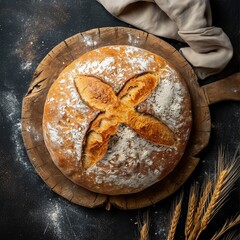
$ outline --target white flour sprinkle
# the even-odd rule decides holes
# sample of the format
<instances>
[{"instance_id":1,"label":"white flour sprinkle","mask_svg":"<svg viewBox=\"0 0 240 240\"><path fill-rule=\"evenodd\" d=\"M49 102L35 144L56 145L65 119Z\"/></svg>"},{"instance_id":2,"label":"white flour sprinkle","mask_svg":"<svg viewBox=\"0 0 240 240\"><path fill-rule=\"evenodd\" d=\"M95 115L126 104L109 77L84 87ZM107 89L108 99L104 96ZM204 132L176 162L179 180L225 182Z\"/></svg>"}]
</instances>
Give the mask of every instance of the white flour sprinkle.
<instances>
[{"instance_id":1,"label":"white flour sprinkle","mask_svg":"<svg viewBox=\"0 0 240 240\"><path fill-rule=\"evenodd\" d=\"M84 42L87 46L94 46L98 43L94 40L93 40L91 36L85 36L82 38Z\"/></svg>"},{"instance_id":2,"label":"white flour sprinkle","mask_svg":"<svg viewBox=\"0 0 240 240\"><path fill-rule=\"evenodd\" d=\"M128 64L129 62L131 66L136 66L140 67L140 70L143 71L143 72L148 70L150 64L154 62L154 58L155 57L151 56L147 58L147 61L146 59L142 57L138 57L130 58L128 60Z\"/></svg>"},{"instance_id":3,"label":"white flour sprinkle","mask_svg":"<svg viewBox=\"0 0 240 240\"><path fill-rule=\"evenodd\" d=\"M171 75L160 81L158 85L147 100L146 101L147 104L152 106L153 107L154 115L160 119L168 125L172 130L176 130L180 128L182 126L179 122L179 121L181 117L183 101L183 93L184 95L183 89L184 89L181 83L172 81L173 77L173 73L170 73Z\"/></svg>"},{"instance_id":4,"label":"white flour sprinkle","mask_svg":"<svg viewBox=\"0 0 240 240\"><path fill-rule=\"evenodd\" d=\"M21 63L20 67L21 67L22 70L27 70L28 71L32 69L32 62L28 61Z\"/></svg>"},{"instance_id":5,"label":"white flour sprinkle","mask_svg":"<svg viewBox=\"0 0 240 240\"><path fill-rule=\"evenodd\" d=\"M109 143L108 151L104 157L101 161L101 168L96 164L87 170L87 174L95 173L98 175L96 181L99 185L103 182L123 186L123 185L131 187L138 187L142 185L150 185L158 179L164 169L163 165L158 168L160 169L151 169L153 162L150 156L151 152L162 152L167 150L167 148L171 150L171 147L165 147L160 147L146 140L138 135L138 134L128 127L124 125L120 125L117 132L111 139ZM144 169L149 173L147 174L143 174L139 173L139 168ZM112 166L106 173L104 166ZM126 158L127 155L128 161Z\"/></svg>"},{"instance_id":6,"label":"white flour sprinkle","mask_svg":"<svg viewBox=\"0 0 240 240\"><path fill-rule=\"evenodd\" d=\"M160 237L162 237L157 239L161 239L165 239L163 240L167 239L167 233L169 226L168 227L169 219L169 208L158 208L158 210L156 218L156 222L158 223L157 227L158 231L156 232L159 238ZM158 227L161 226L160 228Z\"/></svg>"},{"instance_id":7,"label":"white flour sprinkle","mask_svg":"<svg viewBox=\"0 0 240 240\"><path fill-rule=\"evenodd\" d=\"M24 152L24 147L21 134L21 112L20 114L21 107L13 91L5 91L7 92L3 92L0 98L0 106L7 120L11 125L11 134L10 138L13 144L13 152L12 150L13 155L13 159L19 163L23 166L25 170L29 170L31 165L30 164L27 160L27 159Z\"/></svg>"},{"instance_id":8,"label":"white flour sprinkle","mask_svg":"<svg viewBox=\"0 0 240 240\"><path fill-rule=\"evenodd\" d=\"M53 121L46 124L48 136L50 142L54 144L55 146L59 146L67 142L69 143L64 149L62 153L67 157L71 157L76 159L78 162L82 156L82 143L85 135L88 128L88 124L92 120L87 118L87 114L91 109L83 103L79 95L75 86L73 77L70 75L68 80L62 79L58 81L65 84L68 86L65 90L61 91L63 98L60 99L57 106L58 110L58 115ZM53 100L54 102L54 98L50 97L46 103L50 105ZM67 91L69 96L66 99L66 91ZM66 121L62 120L66 117ZM80 122L77 118L81 118ZM98 114L97 110L95 114Z\"/></svg>"},{"instance_id":9,"label":"white flour sprinkle","mask_svg":"<svg viewBox=\"0 0 240 240\"><path fill-rule=\"evenodd\" d=\"M102 62L96 61L87 61L86 64L82 65L78 65L77 63L77 69L78 73L83 74L100 74L106 71L111 71L112 67L112 66L115 62L115 59L112 57L108 57L101 61Z\"/></svg>"},{"instance_id":10,"label":"white flour sprinkle","mask_svg":"<svg viewBox=\"0 0 240 240\"><path fill-rule=\"evenodd\" d=\"M99 56L99 50L94 50L101 60L96 60L92 61L86 60L84 62L76 63L75 68L77 69L77 73L95 76L102 79L111 86L112 86L115 92L118 92L123 86L128 79L134 75L139 74L146 72L150 69L150 65L154 63L154 57L136 47L128 46L129 47L120 54L113 57L109 56L104 58L104 59ZM118 51L123 47L116 46L112 46L108 48L116 51ZM155 68L151 68L151 72L155 70ZM124 67L122 66L122 62L125 62Z\"/></svg>"},{"instance_id":11,"label":"white flour sprinkle","mask_svg":"<svg viewBox=\"0 0 240 240\"><path fill-rule=\"evenodd\" d=\"M139 46L139 44L142 40L138 37L132 35L128 33L128 43L129 41L130 45Z\"/></svg>"},{"instance_id":12,"label":"white flour sprinkle","mask_svg":"<svg viewBox=\"0 0 240 240\"><path fill-rule=\"evenodd\" d=\"M57 145L62 145L63 143L63 139L60 135L59 137L59 130L61 131L59 127L60 126L54 126L54 127L49 123L47 123L47 128L50 138L51 142Z\"/></svg>"},{"instance_id":13,"label":"white flour sprinkle","mask_svg":"<svg viewBox=\"0 0 240 240\"><path fill-rule=\"evenodd\" d=\"M48 102L49 103L54 101L55 99L53 97L49 99Z\"/></svg>"},{"instance_id":14,"label":"white flour sprinkle","mask_svg":"<svg viewBox=\"0 0 240 240\"><path fill-rule=\"evenodd\" d=\"M66 81L65 79L62 79L58 82L63 83L67 82Z\"/></svg>"},{"instance_id":15,"label":"white flour sprinkle","mask_svg":"<svg viewBox=\"0 0 240 240\"><path fill-rule=\"evenodd\" d=\"M55 204L55 205L50 211L48 214L48 216L54 228L54 231L60 239L62 236L61 220L62 216L62 212L61 207L57 204Z\"/></svg>"},{"instance_id":16,"label":"white flour sprinkle","mask_svg":"<svg viewBox=\"0 0 240 240\"><path fill-rule=\"evenodd\" d=\"M34 127L29 125L29 126L26 127L25 130L26 131L30 133L31 131L32 135L33 133L34 139L36 142L43 141L43 137L41 133Z\"/></svg>"}]
</instances>

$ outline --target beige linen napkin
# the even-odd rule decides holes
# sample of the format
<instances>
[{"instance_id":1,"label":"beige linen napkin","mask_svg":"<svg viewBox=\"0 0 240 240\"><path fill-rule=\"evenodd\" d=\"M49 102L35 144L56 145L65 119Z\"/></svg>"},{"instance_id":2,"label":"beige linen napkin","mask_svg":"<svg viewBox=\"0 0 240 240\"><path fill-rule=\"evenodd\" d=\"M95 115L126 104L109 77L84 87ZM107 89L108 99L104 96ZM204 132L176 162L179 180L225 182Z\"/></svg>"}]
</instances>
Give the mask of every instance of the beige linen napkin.
<instances>
[{"instance_id":1,"label":"beige linen napkin","mask_svg":"<svg viewBox=\"0 0 240 240\"><path fill-rule=\"evenodd\" d=\"M211 8L208 0L96 0L99 2L114 16L121 20L155 35L186 42L190 47L181 48L180 51L185 58L191 63L194 68L196 73L201 80L208 76L219 72L225 67L232 57L233 51L231 43L229 39L222 29L217 27L211 26L212 24Z\"/></svg>"}]
</instances>

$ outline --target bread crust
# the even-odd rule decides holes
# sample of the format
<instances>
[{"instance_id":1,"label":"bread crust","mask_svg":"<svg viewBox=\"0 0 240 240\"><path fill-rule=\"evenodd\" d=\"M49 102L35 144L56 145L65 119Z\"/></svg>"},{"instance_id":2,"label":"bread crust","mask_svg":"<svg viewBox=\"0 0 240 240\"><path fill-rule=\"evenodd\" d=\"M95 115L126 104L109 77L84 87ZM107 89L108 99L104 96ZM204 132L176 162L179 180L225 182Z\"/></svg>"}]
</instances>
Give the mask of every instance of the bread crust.
<instances>
[{"instance_id":1,"label":"bread crust","mask_svg":"<svg viewBox=\"0 0 240 240\"><path fill-rule=\"evenodd\" d=\"M159 56L142 49L125 45L116 45L99 48L83 55L64 69L49 90L44 107L43 122L44 140L53 161L63 174L75 183L94 192L112 195L128 194L141 191L167 176L175 167L183 155L189 136L192 122L190 97L185 82L170 63Z\"/></svg>"}]
</instances>

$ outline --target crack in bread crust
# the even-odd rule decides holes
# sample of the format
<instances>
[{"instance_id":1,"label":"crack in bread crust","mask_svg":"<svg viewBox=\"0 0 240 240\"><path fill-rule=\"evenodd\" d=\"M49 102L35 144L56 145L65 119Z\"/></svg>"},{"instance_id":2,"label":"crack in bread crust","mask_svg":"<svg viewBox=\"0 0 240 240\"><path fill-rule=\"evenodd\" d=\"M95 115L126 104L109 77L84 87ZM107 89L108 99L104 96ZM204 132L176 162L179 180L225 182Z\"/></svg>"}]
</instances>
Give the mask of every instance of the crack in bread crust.
<instances>
[{"instance_id":1,"label":"crack in bread crust","mask_svg":"<svg viewBox=\"0 0 240 240\"><path fill-rule=\"evenodd\" d=\"M92 123L88 131L85 144L83 147L83 165L85 169L89 168L103 158L107 150L110 137L116 133L118 124L124 123L133 129L134 131L147 140L161 146L173 146L175 142L175 137L173 132L163 123L148 114L142 114L136 111L134 107L146 99L152 92L158 84L160 79L156 74L147 73L130 79L125 85L118 95L117 97L113 90L109 85L94 77L84 76L78 76L75 80L75 84L80 96L87 105L102 112Z\"/></svg>"}]
</instances>

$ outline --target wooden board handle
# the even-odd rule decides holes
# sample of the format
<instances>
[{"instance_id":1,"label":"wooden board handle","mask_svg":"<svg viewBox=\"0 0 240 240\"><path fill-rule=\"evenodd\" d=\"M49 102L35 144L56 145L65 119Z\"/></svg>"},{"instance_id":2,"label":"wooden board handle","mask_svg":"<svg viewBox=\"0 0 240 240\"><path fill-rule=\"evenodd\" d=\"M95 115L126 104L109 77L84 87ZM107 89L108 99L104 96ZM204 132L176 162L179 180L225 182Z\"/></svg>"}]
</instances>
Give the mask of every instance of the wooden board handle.
<instances>
[{"instance_id":1,"label":"wooden board handle","mask_svg":"<svg viewBox=\"0 0 240 240\"><path fill-rule=\"evenodd\" d=\"M238 72L228 77L210 84L208 84L202 87L203 90L205 94L208 104L211 104L225 100L235 100L240 101L240 72Z\"/></svg>"}]
</instances>

